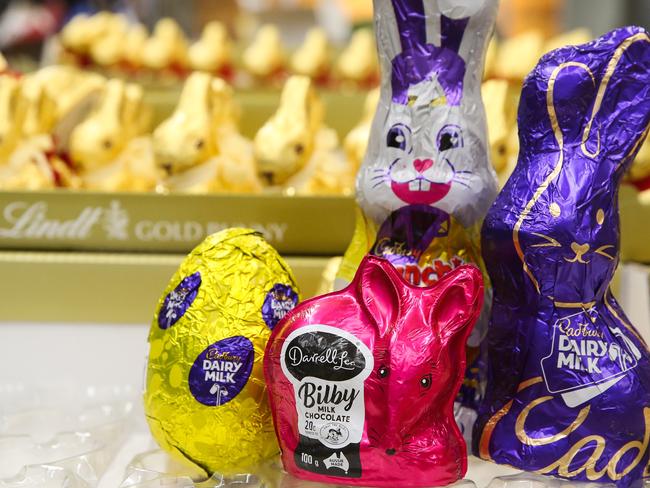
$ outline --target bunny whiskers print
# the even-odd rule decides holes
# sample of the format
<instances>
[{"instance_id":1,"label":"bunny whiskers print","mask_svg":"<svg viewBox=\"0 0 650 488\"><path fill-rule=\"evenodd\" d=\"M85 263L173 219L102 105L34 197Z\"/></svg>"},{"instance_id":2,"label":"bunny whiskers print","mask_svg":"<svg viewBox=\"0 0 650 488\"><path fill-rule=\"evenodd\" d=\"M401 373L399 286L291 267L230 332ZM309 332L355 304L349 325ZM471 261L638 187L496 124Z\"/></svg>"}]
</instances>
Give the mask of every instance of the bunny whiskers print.
<instances>
[{"instance_id":1,"label":"bunny whiskers print","mask_svg":"<svg viewBox=\"0 0 650 488\"><path fill-rule=\"evenodd\" d=\"M625 27L584 45L561 48L543 57L524 84L519 110L520 152L517 167L485 219L482 234L482 250L495 293L489 331L489 378L486 398L476 426L475 449L481 457L527 470L578 480L615 483L624 488L649 475L650 415L650 366L647 346L612 296L610 286L618 261L619 239L618 186L648 132L650 121L650 36L641 28Z\"/></svg>"}]
</instances>

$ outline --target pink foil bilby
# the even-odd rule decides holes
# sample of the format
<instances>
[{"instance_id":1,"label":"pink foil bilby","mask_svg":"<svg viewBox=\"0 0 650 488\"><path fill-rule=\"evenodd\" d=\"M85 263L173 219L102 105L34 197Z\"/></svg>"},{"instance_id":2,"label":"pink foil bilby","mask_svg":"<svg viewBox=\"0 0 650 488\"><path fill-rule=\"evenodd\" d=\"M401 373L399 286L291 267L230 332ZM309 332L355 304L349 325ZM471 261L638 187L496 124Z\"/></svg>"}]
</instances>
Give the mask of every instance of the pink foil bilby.
<instances>
[{"instance_id":1,"label":"pink foil bilby","mask_svg":"<svg viewBox=\"0 0 650 488\"><path fill-rule=\"evenodd\" d=\"M362 262L351 284L343 290L306 301L290 312L275 328L266 349L264 368L277 435L281 447L284 467L292 476L313 481L377 487L422 487L446 485L464 477L467 467L466 446L453 415L453 401L460 387L465 367L465 344L482 308L483 284L480 270L472 265L461 266L448 274L432 287L420 288L408 284L389 262L369 255Z\"/></svg>"}]
</instances>

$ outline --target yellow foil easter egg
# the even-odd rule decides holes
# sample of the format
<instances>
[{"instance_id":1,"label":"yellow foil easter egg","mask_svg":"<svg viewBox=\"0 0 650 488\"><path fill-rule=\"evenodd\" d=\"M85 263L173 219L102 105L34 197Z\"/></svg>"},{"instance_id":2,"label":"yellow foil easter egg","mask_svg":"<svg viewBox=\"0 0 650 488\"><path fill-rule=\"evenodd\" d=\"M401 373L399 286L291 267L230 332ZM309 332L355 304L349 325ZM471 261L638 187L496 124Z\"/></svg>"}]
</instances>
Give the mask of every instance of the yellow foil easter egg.
<instances>
[{"instance_id":1,"label":"yellow foil easter egg","mask_svg":"<svg viewBox=\"0 0 650 488\"><path fill-rule=\"evenodd\" d=\"M189 254L171 280L159 302L149 334L150 346L144 400L145 413L153 436L164 449L199 466L209 473L235 474L249 471L261 462L279 452L269 406L263 372L263 358L265 347L274 325L300 301L293 273L275 250L255 231L247 229L229 229L210 236Z\"/></svg>"}]
</instances>

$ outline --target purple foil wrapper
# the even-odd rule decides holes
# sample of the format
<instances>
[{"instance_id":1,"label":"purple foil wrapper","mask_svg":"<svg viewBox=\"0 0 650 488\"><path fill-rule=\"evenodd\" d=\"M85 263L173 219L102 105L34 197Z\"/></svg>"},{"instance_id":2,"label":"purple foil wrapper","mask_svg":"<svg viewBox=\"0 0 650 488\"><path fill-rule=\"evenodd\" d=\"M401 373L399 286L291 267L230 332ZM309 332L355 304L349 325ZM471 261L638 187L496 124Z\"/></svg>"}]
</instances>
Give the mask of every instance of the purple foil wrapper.
<instances>
[{"instance_id":1,"label":"purple foil wrapper","mask_svg":"<svg viewBox=\"0 0 650 488\"><path fill-rule=\"evenodd\" d=\"M650 432L650 366L648 349L608 289L618 262L619 238L618 189L622 178L647 133L650 120L650 38L642 28L626 27L612 32L586 45L562 48L544 56L525 82L519 107L520 153L517 167L488 214L482 230L483 254L494 289L493 310L488 332L489 350L488 389L475 430L474 449L482 458L524 469L575 480L616 483L620 487L632 486L648 475Z\"/></svg>"}]
</instances>

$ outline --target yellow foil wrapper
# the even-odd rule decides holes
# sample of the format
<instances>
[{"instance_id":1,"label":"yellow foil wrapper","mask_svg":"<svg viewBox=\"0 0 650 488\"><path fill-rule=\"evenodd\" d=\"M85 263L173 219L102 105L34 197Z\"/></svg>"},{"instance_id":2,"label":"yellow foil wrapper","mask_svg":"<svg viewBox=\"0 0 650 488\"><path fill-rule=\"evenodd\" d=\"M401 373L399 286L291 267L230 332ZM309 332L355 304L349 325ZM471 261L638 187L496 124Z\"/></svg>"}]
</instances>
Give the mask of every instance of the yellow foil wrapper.
<instances>
[{"instance_id":1,"label":"yellow foil wrapper","mask_svg":"<svg viewBox=\"0 0 650 488\"><path fill-rule=\"evenodd\" d=\"M273 328L282 317L298 303L299 297L295 279L287 264L259 233L248 229L229 229L210 236L189 254L171 280L159 302L149 334L150 346L144 396L144 409L152 434L162 448L201 467L209 474L216 472L227 475L247 471L279 452L274 430L263 374L263 357L266 344Z\"/></svg>"},{"instance_id":2,"label":"yellow foil wrapper","mask_svg":"<svg viewBox=\"0 0 650 488\"><path fill-rule=\"evenodd\" d=\"M369 253L388 259L404 277L410 283L417 286L431 286L451 270L461 265L471 263L479 266L487 283L487 273L481 258L480 243L480 223L465 227L451 216L440 227L437 234L430 235L427 241L417 242L418 248L413 248L406 242L393 239L386 235L382 236L374 221L366 217L357 206L356 213L356 226L351 242L344 256L336 278L341 280L339 286L351 282L362 259Z\"/></svg>"}]
</instances>

